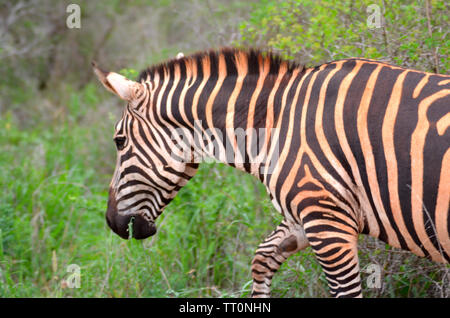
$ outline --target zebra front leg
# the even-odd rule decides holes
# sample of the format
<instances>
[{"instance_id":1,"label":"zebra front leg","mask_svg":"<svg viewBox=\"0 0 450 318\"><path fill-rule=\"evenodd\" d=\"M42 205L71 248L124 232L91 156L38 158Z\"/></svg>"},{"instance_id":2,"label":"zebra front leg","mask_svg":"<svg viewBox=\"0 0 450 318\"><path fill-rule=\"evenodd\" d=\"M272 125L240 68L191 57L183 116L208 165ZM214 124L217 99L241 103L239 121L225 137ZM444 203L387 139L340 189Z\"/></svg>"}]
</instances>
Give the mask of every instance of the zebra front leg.
<instances>
[{"instance_id":1,"label":"zebra front leg","mask_svg":"<svg viewBox=\"0 0 450 318\"><path fill-rule=\"evenodd\" d=\"M252 276L253 280L252 293L252 297L257 297L264 298L270 296L270 289L273 275L287 258L298 251L303 249L309 245L303 229L299 224L289 223L285 220L265 239L265 240L258 248L255 253L255 256L252 262Z\"/></svg>"}]
</instances>

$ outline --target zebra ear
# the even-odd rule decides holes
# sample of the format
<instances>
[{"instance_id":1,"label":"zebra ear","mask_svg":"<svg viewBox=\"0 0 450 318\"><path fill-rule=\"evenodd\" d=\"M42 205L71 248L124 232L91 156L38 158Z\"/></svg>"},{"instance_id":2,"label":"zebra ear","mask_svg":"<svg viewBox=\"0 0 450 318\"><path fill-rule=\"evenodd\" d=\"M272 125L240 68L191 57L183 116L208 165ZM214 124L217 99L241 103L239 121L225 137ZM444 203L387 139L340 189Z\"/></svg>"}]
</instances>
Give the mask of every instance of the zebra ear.
<instances>
[{"instance_id":1,"label":"zebra ear","mask_svg":"<svg viewBox=\"0 0 450 318\"><path fill-rule=\"evenodd\" d=\"M113 72L106 72L99 68L97 64L93 60L92 64L94 72L99 80L104 86L104 87L124 100L129 101L133 100L136 96L141 88L142 84L140 84L125 77L117 73Z\"/></svg>"}]
</instances>

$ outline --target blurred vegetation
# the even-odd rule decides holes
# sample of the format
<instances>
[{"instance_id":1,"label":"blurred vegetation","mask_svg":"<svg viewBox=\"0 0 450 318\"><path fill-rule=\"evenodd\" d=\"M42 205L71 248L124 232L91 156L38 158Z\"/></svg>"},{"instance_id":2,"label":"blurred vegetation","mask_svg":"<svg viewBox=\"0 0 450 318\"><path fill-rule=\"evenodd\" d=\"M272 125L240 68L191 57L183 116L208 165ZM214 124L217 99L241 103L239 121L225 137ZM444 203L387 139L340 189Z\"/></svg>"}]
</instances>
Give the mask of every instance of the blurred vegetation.
<instances>
[{"instance_id":1,"label":"blurred vegetation","mask_svg":"<svg viewBox=\"0 0 450 318\"><path fill-rule=\"evenodd\" d=\"M444 1L382 1L236 0L82 1L20 0L0 2L0 154L0 262L0 297L205 297L248 296L251 285L250 261L257 246L280 221L280 216L272 207L263 187L253 178L223 165L206 163L168 207L158 221L158 235L145 241L124 241L108 229L104 218L108 187L115 163L115 153L112 137L114 124L119 118L123 103L102 88L93 77L90 62L95 59L101 66L132 76L145 66L173 57L181 51L187 54L200 50L227 45L252 46L271 49L290 59L311 65L349 56L364 56L426 71L449 72L449 5ZM360 254L364 292L366 297L450 297L448 267L424 260L367 237L361 237ZM274 278L273 293L274 297L329 297L325 278L309 247L289 259ZM66 28L66 6L73 2L81 5L81 29ZM379 264L383 270L381 289L368 288L365 283L369 275L365 270L369 264ZM63 282L69 275L65 268L72 263L81 266L81 289L71 289ZM368 4L378 4L382 13L381 28L368 29Z\"/></svg>"},{"instance_id":2,"label":"blurred vegetation","mask_svg":"<svg viewBox=\"0 0 450 318\"><path fill-rule=\"evenodd\" d=\"M256 5L248 20L242 23L240 29L242 34L241 43L272 49L288 59L295 59L305 64L321 64L333 60L352 57L361 57L382 60L395 64L420 70L446 74L450 66L450 38L449 34L450 4L445 1L389 1L355 0L345 1L323 0L319 1L311 0L263 0ZM377 12L380 18L376 19Z\"/></svg>"}]
</instances>

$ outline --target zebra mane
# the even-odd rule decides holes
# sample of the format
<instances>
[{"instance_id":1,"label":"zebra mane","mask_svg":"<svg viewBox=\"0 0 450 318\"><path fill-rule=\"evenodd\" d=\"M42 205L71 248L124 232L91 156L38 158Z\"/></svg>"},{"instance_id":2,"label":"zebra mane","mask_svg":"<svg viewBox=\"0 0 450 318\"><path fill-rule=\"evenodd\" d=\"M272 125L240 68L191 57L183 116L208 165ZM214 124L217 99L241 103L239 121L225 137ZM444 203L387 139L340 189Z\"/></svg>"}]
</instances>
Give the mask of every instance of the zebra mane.
<instances>
[{"instance_id":1,"label":"zebra mane","mask_svg":"<svg viewBox=\"0 0 450 318\"><path fill-rule=\"evenodd\" d=\"M304 66L292 61L286 60L277 54L270 51L264 51L256 49L244 49L225 47L217 50L208 50L195 53L191 55L172 59L149 67L140 72L137 82L152 80L156 75L163 79L168 73L170 77L174 72L175 66L181 66L185 68L199 68L206 62L211 64L211 77L215 77L219 76L219 59L223 56L226 66L227 76L238 75L239 62L238 59L245 58L247 62L247 73L259 75L260 70L260 63L262 62L269 66L269 74L278 74L280 67L285 67L288 73L296 69L304 70Z\"/></svg>"}]
</instances>

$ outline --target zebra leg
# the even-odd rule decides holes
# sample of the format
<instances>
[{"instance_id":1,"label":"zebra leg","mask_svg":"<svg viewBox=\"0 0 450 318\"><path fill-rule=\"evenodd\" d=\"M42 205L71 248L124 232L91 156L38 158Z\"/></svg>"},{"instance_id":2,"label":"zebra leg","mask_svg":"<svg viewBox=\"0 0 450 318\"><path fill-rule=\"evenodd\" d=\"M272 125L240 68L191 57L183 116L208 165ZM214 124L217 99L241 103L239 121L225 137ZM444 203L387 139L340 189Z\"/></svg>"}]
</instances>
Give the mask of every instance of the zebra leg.
<instances>
[{"instance_id":1,"label":"zebra leg","mask_svg":"<svg viewBox=\"0 0 450 318\"><path fill-rule=\"evenodd\" d=\"M327 219L316 219L311 221L303 219L306 236L326 276L331 295L336 298L353 297L362 297L361 286L360 272L357 248L357 241L358 235L354 228L334 221L329 218Z\"/></svg>"},{"instance_id":2,"label":"zebra leg","mask_svg":"<svg viewBox=\"0 0 450 318\"><path fill-rule=\"evenodd\" d=\"M259 246L255 253L255 256L252 262L252 276L253 280L252 293L252 297L266 298L270 296L270 289L273 275L287 258L298 251L303 249L308 246L308 242L302 227L298 224L290 223L289 224L285 219Z\"/></svg>"}]
</instances>

